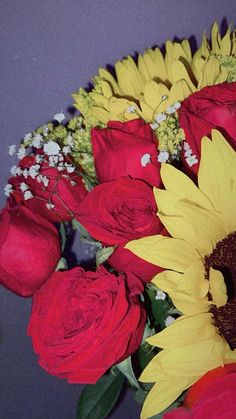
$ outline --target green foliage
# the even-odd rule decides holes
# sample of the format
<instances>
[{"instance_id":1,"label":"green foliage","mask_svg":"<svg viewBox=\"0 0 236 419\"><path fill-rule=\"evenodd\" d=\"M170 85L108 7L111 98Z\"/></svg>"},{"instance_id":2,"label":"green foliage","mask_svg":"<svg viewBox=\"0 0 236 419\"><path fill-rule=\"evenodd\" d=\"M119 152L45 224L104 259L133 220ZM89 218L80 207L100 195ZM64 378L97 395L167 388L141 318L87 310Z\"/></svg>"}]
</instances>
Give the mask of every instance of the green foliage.
<instances>
[{"instance_id":1,"label":"green foliage","mask_svg":"<svg viewBox=\"0 0 236 419\"><path fill-rule=\"evenodd\" d=\"M123 374L116 369L113 369L113 372L109 372L98 380L96 384L92 385L87 385L83 390L79 399L77 407L77 412L76 419L105 419L112 409L116 402L120 394L125 379Z\"/></svg>"},{"instance_id":2,"label":"green foliage","mask_svg":"<svg viewBox=\"0 0 236 419\"><path fill-rule=\"evenodd\" d=\"M131 386L136 388L139 389L140 387L133 370L131 358L131 356L129 356L129 357L120 363L115 366L120 370L120 371L127 379Z\"/></svg>"},{"instance_id":3,"label":"green foliage","mask_svg":"<svg viewBox=\"0 0 236 419\"><path fill-rule=\"evenodd\" d=\"M104 247L100 249L97 250L96 255L96 265L97 267L103 263L108 260L108 259L114 251L115 249L115 247L113 246L109 247Z\"/></svg>"}]
</instances>

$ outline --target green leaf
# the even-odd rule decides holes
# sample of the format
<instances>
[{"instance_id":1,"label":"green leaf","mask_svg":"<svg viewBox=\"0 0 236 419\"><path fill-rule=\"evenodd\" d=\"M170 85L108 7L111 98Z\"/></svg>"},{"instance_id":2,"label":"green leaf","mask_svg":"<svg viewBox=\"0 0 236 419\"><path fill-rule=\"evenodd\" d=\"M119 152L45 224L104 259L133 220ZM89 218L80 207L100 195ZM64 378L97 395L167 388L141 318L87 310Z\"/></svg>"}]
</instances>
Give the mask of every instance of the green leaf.
<instances>
[{"instance_id":1,"label":"green leaf","mask_svg":"<svg viewBox=\"0 0 236 419\"><path fill-rule=\"evenodd\" d=\"M129 356L129 357L120 363L118 364L116 364L116 366L121 372L121 373L125 375L128 381L133 387L140 388L139 384L134 373L131 360L131 356Z\"/></svg>"},{"instance_id":2,"label":"green leaf","mask_svg":"<svg viewBox=\"0 0 236 419\"><path fill-rule=\"evenodd\" d=\"M61 248L62 254L65 248L67 239L66 234L65 224L62 222L60 223L60 227L61 243Z\"/></svg>"},{"instance_id":3,"label":"green leaf","mask_svg":"<svg viewBox=\"0 0 236 419\"><path fill-rule=\"evenodd\" d=\"M61 258L59 259L61 260L59 260L55 270L57 271L61 270L65 270L69 268L68 267L66 259L63 257Z\"/></svg>"},{"instance_id":4,"label":"green leaf","mask_svg":"<svg viewBox=\"0 0 236 419\"><path fill-rule=\"evenodd\" d=\"M96 384L92 385L87 385L82 391L77 407L77 412L76 419L105 419L115 404L121 391L124 381L124 376L117 369L115 374L110 372L99 379Z\"/></svg>"},{"instance_id":5,"label":"green leaf","mask_svg":"<svg viewBox=\"0 0 236 419\"><path fill-rule=\"evenodd\" d=\"M96 263L97 267L106 261L111 255L114 252L115 248L116 247L112 246L110 247L104 247L100 249L96 252Z\"/></svg>"}]
</instances>

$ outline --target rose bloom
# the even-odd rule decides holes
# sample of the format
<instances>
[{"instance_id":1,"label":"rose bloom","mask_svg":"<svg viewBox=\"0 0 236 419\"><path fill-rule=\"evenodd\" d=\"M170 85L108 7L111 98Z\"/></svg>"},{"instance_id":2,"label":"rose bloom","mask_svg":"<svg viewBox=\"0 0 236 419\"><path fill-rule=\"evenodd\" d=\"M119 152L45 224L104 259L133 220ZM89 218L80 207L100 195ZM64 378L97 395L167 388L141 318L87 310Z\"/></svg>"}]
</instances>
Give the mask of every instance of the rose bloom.
<instances>
[{"instance_id":1,"label":"rose bloom","mask_svg":"<svg viewBox=\"0 0 236 419\"><path fill-rule=\"evenodd\" d=\"M159 219L156 215L157 209L152 189L143 181L127 178L120 178L119 180L104 183L97 186L86 196L79 207L76 217L81 224L86 228L91 236L105 244L114 245L125 243L131 240L159 233L162 226Z\"/></svg>"},{"instance_id":2,"label":"rose bloom","mask_svg":"<svg viewBox=\"0 0 236 419\"><path fill-rule=\"evenodd\" d=\"M27 297L32 295L50 276L55 269L60 256L60 244L58 234L56 229L53 225L45 219L35 214L27 208L23 206L14 210L3 209L0 215L0 222L1 226L0 233L0 283L13 292L21 296Z\"/></svg>"},{"instance_id":3,"label":"rose bloom","mask_svg":"<svg viewBox=\"0 0 236 419\"><path fill-rule=\"evenodd\" d=\"M150 282L156 274L160 273L163 269L151 263L147 262L140 258L130 251L121 245L119 245L109 258L108 261L109 265L113 267L117 272L131 272L137 276L140 280L146 283ZM163 234L162 232L159 234Z\"/></svg>"},{"instance_id":4,"label":"rose bloom","mask_svg":"<svg viewBox=\"0 0 236 419\"><path fill-rule=\"evenodd\" d=\"M233 363L211 370L198 380L190 389L187 394L184 404L185 407L181 407L173 410L163 415L163 419L205 419L203 418L212 419L218 418L227 419L234 419L236 410L236 363Z\"/></svg>"},{"instance_id":5,"label":"rose bloom","mask_svg":"<svg viewBox=\"0 0 236 419\"><path fill-rule=\"evenodd\" d=\"M186 139L192 150L192 154L200 161L201 140L203 136L210 136L212 128L215 128L220 131L229 142L234 149L236 149L236 82L228 83L226 82L221 84L206 87L191 95L183 101L180 110L178 111L180 127L184 130ZM189 167L184 156L183 157L183 163L190 172L197 174L198 170L199 164L194 164L193 166Z\"/></svg>"},{"instance_id":6,"label":"rose bloom","mask_svg":"<svg viewBox=\"0 0 236 419\"><path fill-rule=\"evenodd\" d=\"M157 140L149 125L139 118L128 122L109 121L107 128L93 128L91 133L93 152L97 177L100 182L105 182L128 176L143 180L153 186L160 186L160 164L157 160ZM149 154L150 158L150 163L142 163L142 157Z\"/></svg>"},{"instance_id":7,"label":"rose bloom","mask_svg":"<svg viewBox=\"0 0 236 419\"><path fill-rule=\"evenodd\" d=\"M59 171L57 167L49 167L49 161L45 160L39 164L38 175L32 174L35 177L19 175L10 178L8 183L13 185L14 190L9 199L9 205L12 207L19 203L24 205L52 222L69 221L74 217L74 213L82 199L86 196L87 192L81 177L74 172L68 173L66 169ZM38 167L34 156L25 156L20 162L19 167L23 170L28 170L33 167ZM20 189L22 183L26 184L33 196L29 199L25 199L24 191ZM45 157L43 153L41 157Z\"/></svg>"},{"instance_id":8,"label":"rose bloom","mask_svg":"<svg viewBox=\"0 0 236 419\"><path fill-rule=\"evenodd\" d=\"M140 281L132 273L128 276L122 275L116 276L107 271L104 267L100 267L96 272L87 272L78 267L68 271L54 273L48 281L35 294L33 299L32 312L28 329L28 333L32 338L34 350L39 356L39 363L50 374L66 379L71 383L86 383L93 384L113 365L120 362L136 350L141 343L146 319L146 315L139 296L143 289Z\"/></svg>"}]
</instances>

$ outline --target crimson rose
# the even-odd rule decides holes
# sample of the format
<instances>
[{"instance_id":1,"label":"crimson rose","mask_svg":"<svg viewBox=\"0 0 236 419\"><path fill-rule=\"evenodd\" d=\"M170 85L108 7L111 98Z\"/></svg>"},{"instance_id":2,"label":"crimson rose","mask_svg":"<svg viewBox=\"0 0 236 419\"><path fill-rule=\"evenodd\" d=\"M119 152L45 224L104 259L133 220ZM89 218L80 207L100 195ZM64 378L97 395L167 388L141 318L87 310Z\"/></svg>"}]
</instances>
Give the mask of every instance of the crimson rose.
<instances>
[{"instance_id":1,"label":"crimson rose","mask_svg":"<svg viewBox=\"0 0 236 419\"><path fill-rule=\"evenodd\" d=\"M42 154L38 154L43 160L37 164L36 157L32 156L24 157L20 162L19 168L21 173L16 175L9 180L9 184L13 185L14 190L10 197L9 202L10 207L14 207L18 203L23 204L35 212L52 222L67 221L71 220L77 210L78 205L87 193L81 177L74 172L69 171L74 169L68 164L63 167L56 167L51 166L47 156ZM28 199L27 192L32 195Z\"/></svg>"},{"instance_id":2,"label":"crimson rose","mask_svg":"<svg viewBox=\"0 0 236 419\"><path fill-rule=\"evenodd\" d=\"M211 370L198 380L190 389L184 402L184 406L173 410L163 415L164 419L201 419L205 418L212 419L218 418L227 419L234 419L236 410L236 363L233 363Z\"/></svg>"},{"instance_id":3,"label":"crimson rose","mask_svg":"<svg viewBox=\"0 0 236 419\"><path fill-rule=\"evenodd\" d=\"M88 231L92 237L106 244L113 245L125 243L131 240L159 233L162 226L159 219L156 215L157 209L152 189L143 181L127 178L120 178L118 180L104 183L97 186L85 197L78 209L77 219Z\"/></svg>"},{"instance_id":4,"label":"crimson rose","mask_svg":"<svg viewBox=\"0 0 236 419\"><path fill-rule=\"evenodd\" d=\"M235 150L236 148L236 82L228 83L226 82L221 84L206 87L197 92L192 94L184 100L178 113L179 115L179 125L184 130L186 139L189 145L192 150L192 154L195 155L198 161L200 160L201 140L203 136L209 136L213 128L219 129ZM193 173L197 174L198 170L199 164L194 164L189 168L186 158L187 156L185 151L185 156L183 156L183 164Z\"/></svg>"},{"instance_id":5,"label":"crimson rose","mask_svg":"<svg viewBox=\"0 0 236 419\"><path fill-rule=\"evenodd\" d=\"M153 186L160 186L161 182L160 177L160 164L157 160L157 140L149 125L139 118L128 122L108 121L108 128L93 128L91 134L96 173L99 181L104 182L119 179L117 178L128 176L146 181L149 184ZM149 162L141 160L145 154Z\"/></svg>"},{"instance_id":6,"label":"crimson rose","mask_svg":"<svg viewBox=\"0 0 236 419\"><path fill-rule=\"evenodd\" d=\"M35 352L39 355L39 363L46 371L61 378L65 378L71 383L94 383L113 365L126 358L138 348L141 342L145 324L145 311L139 300L139 295L142 291L141 282L132 274L127 276L123 275L116 276L108 272L104 267L100 267L96 272L86 272L80 267L67 271L54 273L48 281L35 294L33 299L32 312L28 332L32 339Z\"/></svg>"},{"instance_id":7,"label":"crimson rose","mask_svg":"<svg viewBox=\"0 0 236 419\"><path fill-rule=\"evenodd\" d=\"M27 208L23 206L14 210L3 209L0 215L0 222L1 226L0 233L0 283L18 295L26 297L31 296L48 278L54 270L60 257L60 246L59 239L56 228L49 222L45 219L35 214Z\"/></svg>"},{"instance_id":8,"label":"crimson rose","mask_svg":"<svg viewBox=\"0 0 236 419\"><path fill-rule=\"evenodd\" d=\"M118 272L131 272L137 276L141 280L146 283L150 282L156 274L160 273L163 269L157 266L143 260L121 245L119 245L109 258L108 261L111 266ZM164 234L161 231L160 234Z\"/></svg>"}]
</instances>

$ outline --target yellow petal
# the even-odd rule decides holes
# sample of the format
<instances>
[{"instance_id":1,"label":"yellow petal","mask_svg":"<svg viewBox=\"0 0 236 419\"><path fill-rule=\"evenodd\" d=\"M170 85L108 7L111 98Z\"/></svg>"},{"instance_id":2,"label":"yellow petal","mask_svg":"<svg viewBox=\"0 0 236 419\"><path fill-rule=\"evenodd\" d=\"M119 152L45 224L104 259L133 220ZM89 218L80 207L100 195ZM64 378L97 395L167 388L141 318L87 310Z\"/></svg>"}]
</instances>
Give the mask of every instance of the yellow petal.
<instances>
[{"instance_id":1,"label":"yellow petal","mask_svg":"<svg viewBox=\"0 0 236 419\"><path fill-rule=\"evenodd\" d=\"M184 293L189 295L197 299L201 299L207 295L209 288L209 283L207 279L205 279L205 271L203 262L199 260L194 263L187 268L182 276L178 282L176 291Z\"/></svg>"},{"instance_id":2,"label":"yellow petal","mask_svg":"<svg viewBox=\"0 0 236 419\"><path fill-rule=\"evenodd\" d=\"M182 380L174 379L176 380L168 380L156 383L153 387L149 392L144 402L141 414L141 419L145 419L150 418L155 415L161 412L174 402L182 392L193 384L193 380L186 379Z\"/></svg>"},{"instance_id":3,"label":"yellow petal","mask_svg":"<svg viewBox=\"0 0 236 419\"><path fill-rule=\"evenodd\" d=\"M149 262L161 267L174 270L178 272L184 272L185 269L199 258L199 254L192 245L188 243L183 240L166 237L160 235L156 235L143 238L129 242L125 247L141 258Z\"/></svg>"},{"instance_id":4,"label":"yellow petal","mask_svg":"<svg viewBox=\"0 0 236 419\"><path fill-rule=\"evenodd\" d=\"M158 274L152 279L152 283L154 283L157 287L166 292L169 294L176 292L176 288L182 276L182 274L175 272L167 270L164 271Z\"/></svg>"},{"instance_id":5,"label":"yellow petal","mask_svg":"<svg viewBox=\"0 0 236 419\"><path fill-rule=\"evenodd\" d=\"M201 313L205 313L209 311L210 302L208 302L207 298L196 299L196 298L190 296L183 293L177 292L173 294L169 294L175 307L182 313L188 315L193 315Z\"/></svg>"},{"instance_id":6,"label":"yellow petal","mask_svg":"<svg viewBox=\"0 0 236 419\"><path fill-rule=\"evenodd\" d=\"M171 192L174 194L178 195L179 199L187 199L193 202L202 207L211 209L212 207L211 202L207 198L197 187L191 180L191 179L182 172L173 167L172 165L163 163L161 166L161 177L164 185L167 191ZM154 187L154 194L156 190Z\"/></svg>"},{"instance_id":7,"label":"yellow petal","mask_svg":"<svg viewBox=\"0 0 236 419\"><path fill-rule=\"evenodd\" d=\"M227 290L223 275L220 271L215 270L212 268L210 268L209 283L209 291L212 297L213 302L215 303L217 307L221 307L227 303Z\"/></svg>"},{"instance_id":8,"label":"yellow petal","mask_svg":"<svg viewBox=\"0 0 236 419\"><path fill-rule=\"evenodd\" d=\"M199 90L206 86L210 86L216 84L216 81L219 77L221 72L220 63L219 59L216 57L212 57L207 61L202 69L202 75L199 81L198 86L198 90Z\"/></svg>"},{"instance_id":9,"label":"yellow petal","mask_svg":"<svg viewBox=\"0 0 236 419\"><path fill-rule=\"evenodd\" d=\"M209 339L216 335L216 330L212 323L212 315L209 313L204 313L193 316L182 316L176 320L171 325L167 327L159 333L148 338L145 340L150 344L162 348L166 349L170 349L185 346L197 342Z\"/></svg>"}]
</instances>

